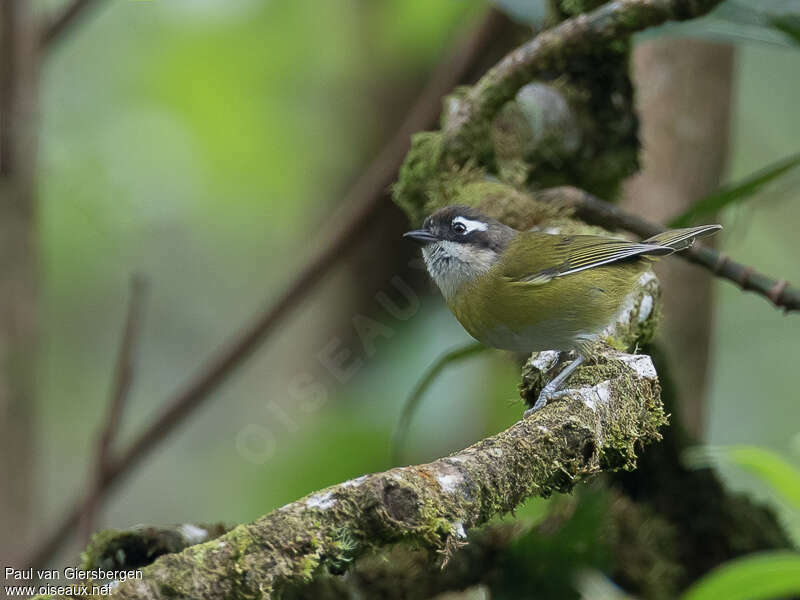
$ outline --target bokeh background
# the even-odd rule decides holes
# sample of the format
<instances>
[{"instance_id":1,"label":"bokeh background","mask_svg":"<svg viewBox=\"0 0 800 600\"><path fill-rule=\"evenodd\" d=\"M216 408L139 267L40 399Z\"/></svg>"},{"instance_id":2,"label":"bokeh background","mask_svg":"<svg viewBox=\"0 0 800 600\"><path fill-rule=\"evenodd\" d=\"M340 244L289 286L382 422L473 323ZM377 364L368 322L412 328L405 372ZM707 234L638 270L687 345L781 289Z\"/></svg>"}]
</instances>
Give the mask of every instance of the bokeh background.
<instances>
[{"instance_id":1,"label":"bokeh background","mask_svg":"<svg viewBox=\"0 0 800 600\"><path fill-rule=\"evenodd\" d=\"M160 0L108 3L63 39L42 68L38 192L41 275L41 342L38 369L37 532L42 532L85 486L98 432L103 420L133 272L147 277L148 290L138 365L121 435L123 444L230 335L277 296L325 234L345 191L394 128L446 48L487 8L479 0L236 0ZM390 438L403 401L425 368L443 351L469 340L422 275L404 266L415 254L398 236L406 225L401 212L390 210L357 252L334 271L268 342L110 496L101 513L100 524L117 528L139 523L248 521L320 487L390 466ZM797 363L800 356L800 322L726 282L716 282L707 442L716 445L743 443L772 447L800 465L795 435L800 431ZM800 50L786 44L741 37L736 44L730 151L724 181L733 181L800 149ZM519 418L517 367L499 352L464 361L437 380L413 423L404 461L427 461L504 428ZM721 250L767 273L800 283L800 176L790 175L722 215ZM420 306L406 322L391 317L373 298L381 290L401 301L390 279L399 274L419 293ZM361 365L346 383L338 382L316 357L329 343L341 343ZM369 356L354 334L352 317L367 315L388 327ZM306 373L325 388L325 401L313 406L297 402L291 382ZM757 485L737 471L725 472L730 485L760 492ZM55 562L74 561L76 543Z\"/></svg>"}]
</instances>

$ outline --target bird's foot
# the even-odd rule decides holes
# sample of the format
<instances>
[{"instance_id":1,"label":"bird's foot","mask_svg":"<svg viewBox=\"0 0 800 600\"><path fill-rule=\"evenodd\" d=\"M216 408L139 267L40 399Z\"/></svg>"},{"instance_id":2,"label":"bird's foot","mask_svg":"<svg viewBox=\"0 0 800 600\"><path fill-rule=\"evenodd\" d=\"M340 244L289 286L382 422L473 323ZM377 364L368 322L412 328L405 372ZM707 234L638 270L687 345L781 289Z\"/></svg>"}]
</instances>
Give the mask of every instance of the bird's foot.
<instances>
[{"instance_id":1,"label":"bird's foot","mask_svg":"<svg viewBox=\"0 0 800 600\"><path fill-rule=\"evenodd\" d=\"M577 368L585 362L584 356L580 353L575 360L570 364L557 376L544 386L539 395L534 405L523 413L523 418L526 418L546 406L548 401L554 398L558 391Z\"/></svg>"},{"instance_id":2,"label":"bird's foot","mask_svg":"<svg viewBox=\"0 0 800 600\"><path fill-rule=\"evenodd\" d=\"M534 405L523 413L523 418L526 418L545 407L549 400L553 399L557 391L557 387L552 385L552 380L541 391Z\"/></svg>"}]
</instances>

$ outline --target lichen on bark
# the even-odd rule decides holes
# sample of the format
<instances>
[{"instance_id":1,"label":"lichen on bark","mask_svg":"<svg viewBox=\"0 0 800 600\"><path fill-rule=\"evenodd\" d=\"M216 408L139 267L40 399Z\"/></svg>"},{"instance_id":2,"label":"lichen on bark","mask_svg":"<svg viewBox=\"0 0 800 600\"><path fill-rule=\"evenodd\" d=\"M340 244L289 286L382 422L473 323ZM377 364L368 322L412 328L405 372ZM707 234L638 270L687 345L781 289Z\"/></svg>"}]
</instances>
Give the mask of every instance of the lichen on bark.
<instances>
[{"instance_id":1,"label":"lichen on bark","mask_svg":"<svg viewBox=\"0 0 800 600\"><path fill-rule=\"evenodd\" d=\"M608 469L633 469L636 448L661 438L658 429L666 421L659 400L659 387L655 373L633 369L623 354L609 350L608 363L601 371L581 374L575 384L547 408L501 432L455 454L424 465L404 467L365 476L324 489L274 511L252 523L239 526L216 539L162 556L143 570L145 579L124 581L113 591L116 598L164 598L275 597L288 588L306 583L325 571L341 572L361 555L403 540L447 556L461 545L468 531L517 507L525 498L569 491L578 483Z\"/></svg>"}]
</instances>

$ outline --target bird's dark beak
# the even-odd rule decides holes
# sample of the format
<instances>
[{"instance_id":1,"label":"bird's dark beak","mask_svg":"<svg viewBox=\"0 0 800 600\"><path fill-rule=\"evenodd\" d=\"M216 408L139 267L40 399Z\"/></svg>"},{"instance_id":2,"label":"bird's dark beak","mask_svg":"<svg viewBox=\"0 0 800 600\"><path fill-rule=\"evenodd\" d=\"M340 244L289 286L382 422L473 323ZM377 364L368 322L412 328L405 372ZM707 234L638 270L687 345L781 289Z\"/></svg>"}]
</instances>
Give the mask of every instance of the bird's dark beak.
<instances>
[{"instance_id":1,"label":"bird's dark beak","mask_svg":"<svg viewBox=\"0 0 800 600\"><path fill-rule=\"evenodd\" d=\"M440 240L434 235L427 230L422 229L420 230L415 230L409 231L403 234L403 237L410 239L416 242L421 245L426 245Z\"/></svg>"}]
</instances>

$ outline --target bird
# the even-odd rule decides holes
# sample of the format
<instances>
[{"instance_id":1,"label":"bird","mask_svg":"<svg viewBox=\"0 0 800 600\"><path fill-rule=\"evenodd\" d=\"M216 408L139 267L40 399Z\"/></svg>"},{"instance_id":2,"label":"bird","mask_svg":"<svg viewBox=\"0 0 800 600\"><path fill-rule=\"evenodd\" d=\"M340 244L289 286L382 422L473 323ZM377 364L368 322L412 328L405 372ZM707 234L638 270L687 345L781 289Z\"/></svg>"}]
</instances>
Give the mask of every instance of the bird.
<instances>
[{"instance_id":1,"label":"bird","mask_svg":"<svg viewBox=\"0 0 800 600\"><path fill-rule=\"evenodd\" d=\"M421 229L406 232L403 236L421 245L425 266L454 316L471 336L486 346L525 353L548 350L576 353L576 358L544 387L533 406L524 416L541 409L577 368L586 361L600 340L600 333L616 320L627 297L634 292L655 259L689 248L696 239L713 234L722 228L717 224L668 230L639 242L603 235L579 235L552 233L534 230L519 231L470 207L458 205L439 209L424 220Z\"/></svg>"}]
</instances>

